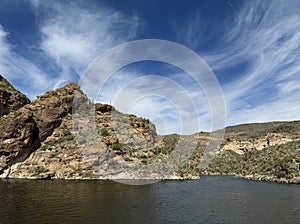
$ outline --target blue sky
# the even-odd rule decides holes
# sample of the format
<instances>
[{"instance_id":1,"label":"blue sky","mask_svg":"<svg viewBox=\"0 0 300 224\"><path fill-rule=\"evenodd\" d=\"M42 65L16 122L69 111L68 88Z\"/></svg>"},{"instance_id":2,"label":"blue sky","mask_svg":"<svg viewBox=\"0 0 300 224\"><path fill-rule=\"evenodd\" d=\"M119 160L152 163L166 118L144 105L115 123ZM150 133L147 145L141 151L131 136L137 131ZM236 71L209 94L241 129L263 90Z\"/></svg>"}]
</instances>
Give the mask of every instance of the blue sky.
<instances>
[{"instance_id":1,"label":"blue sky","mask_svg":"<svg viewBox=\"0 0 300 224\"><path fill-rule=\"evenodd\" d=\"M142 1L135 0L81 1L1 0L0 5L0 73L31 99L51 89L63 86L71 82L79 82L80 78L87 67L94 59L113 47L126 42L141 39L161 39L176 42L191 49L201 56L214 72L223 92L226 106L226 125L232 125L242 123L300 119L300 2L296 0L283 1L234 1L230 0L208 1L160 1L156 0ZM118 71L106 85L98 101L115 104L121 111L134 113L151 119L157 126L159 133L167 133L180 132L181 122L193 124L196 118L201 123L184 133L190 133L201 130L210 130L212 121L210 105L203 92L178 68L159 62L148 62L133 63ZM183 109L189 119L181 119L175 105L187 102L180 92L175 93L170 81L163 79L157 80L157 76L170 78L177 83L189 94L198 111L197 116L188 116L188 108ZM131 95L150 96L142 98L131 107L130 111L124 111ZM146 76L137 83L133 80Z\"/></svg>"}]
</instances>

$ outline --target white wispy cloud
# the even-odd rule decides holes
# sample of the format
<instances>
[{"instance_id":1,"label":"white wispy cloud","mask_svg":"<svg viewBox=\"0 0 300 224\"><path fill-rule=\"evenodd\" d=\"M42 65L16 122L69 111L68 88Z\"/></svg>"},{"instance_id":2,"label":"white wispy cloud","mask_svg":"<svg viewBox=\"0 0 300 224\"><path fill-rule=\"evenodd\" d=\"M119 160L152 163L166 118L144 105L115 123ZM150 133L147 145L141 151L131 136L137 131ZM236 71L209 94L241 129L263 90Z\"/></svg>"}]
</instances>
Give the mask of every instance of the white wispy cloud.
<instances>
[{"instance_id":1,"label":"white wispy cloud","mask_svg":"<svg viewBox=\"0 0 300 224\"><path fill-rule=\"evenodd\" d=\"M86 5L82 2L72 2L68 3L63 1L51 2L35 0L24 0L32 9L36 15L35 21L37 32L41 34L34 46L27 46L35 49L34 54L28 54L28 56L21 55L15 50L15 46L8 40L9 32L4 30L0 23L0 71L6 77L25 94L32 99L46 91L55 88L60 87L73 81L78 81L81 74L95 58L110 48L122 42L127 41L134 36L138 25L138 20L135 15L129 16L125 16L120 12L103 5Z\"/></svg>"},{"instance_id":2,"label":"white wispy cloud","mask_svg":"<svg viewBox=\"0 0 300 224\"><path fill-rule=\"evenodd\" d=\"M220 38L220 48L205 52L199 52L217 74L223 73L225 69L229 69L244 62L243 69L232 70L231 74L227 71L226 76L227 82L222 87L227 105L228 113L228 124L234 124L248 122L279 120L291 120L300 118L298 103L300 96L299 73L300 75L300 5L298 1L252 1L247 1L242 8L238 11L234 21L228 23L224 36Z\"/></svg>"},{"instance_id":3,"label":"white wispy cloud","mask_svg":"<svg viewBox=\"0 0 300 224\"><path fill-rule=\"evenodd\" d=\"M164 117L168 125L167 129L163 129L168 133L180 132L188 134L201 130L211 130L212 114L214 118L217 112L224 116L225 111L221 109L222 102L217 101L218 87L207 66L200 60L198 56L187 49L176 44L164 41L151 41L137 41L130 45L124 45L105 55L110 58L109 62L104 58L99 58L92 67L88 73L89 81L84 82L82 86L94 97L96 92L97 84L105 81L103 77L96 77L98 73L109 74L113 73L116 66L120 66L136 60L156 60L171 63L178 67L176 71L163 68L161 74L153 73L149 74L149 70L145 73L138 70L131 70L128 74L121 70L115 74L107 85L106 91L101 92L100 102L107 102L109 98L115 106L123 112L136 112L136 114L150 118ZM132 111L128 111L128 107L135 104L137 100L139 106ZM221 119L216 119L214 125L221 123ZM209 97L211 102L205 100L205 94ZM156 98L164 98L163 103ZM115 95L119 96L119 100L115 100ZM182 72L183 68L188 74ZM164 102L167 106L161 106ZM157 69L160 66L154 65ZM193 75L193 78L187 74ZM120 52L121 56L117 57ZM178 84L174 85L174 81ZM180 113L175 112L180 110Z\"/></svg>"},{"instance_id":4,"label":"white wispy cloud","mask_svg":"<svg viewBox=\"0 0 300 224\"><path fill-rule=\"evenodd\" d=\"M56 66L62 70L61 79L69 81L74 74L74 70L77 74L81 74L94 59L105 51L116 45L128 40L134 36L138 25L138 20L135 15L129 16L125 16L120 12L105 6L88 6L78 3L54 2L39 1L39 4L36 0L31 2L37 16L40 10L47 14L41 18L37 17L42 35L42 39L40 46L44 53L54 60Z\"/></svg>"},{"instance_id":5,"label":"white wispy cloud","mask_svg":"<svg viewBox=\"0 0 300 224\"><path fill-rule=\"evenodd\" d=\"M17 54L14 50L14 46L8 42L9 32L5 31L3 27L0 24L0 70L3 76L10 80L16 87L24 92L28 97L33 98L40 93L41 86L46 89L52 85L55 80L49 80L44 72L40 69L33 63Z\"/></svg>"},{"instance_id":6,"label":"white wispy cloud","mask_svg":"<svg viewBox=\"0 0 300 224\"><path fill-rule=\"evenodd\" d=\"M137 69L131 69L127 72L126 69L119 71L112 75L99 94L97 101L102 102L111 103L124 113L132 113L149 119L157 125L157 130L159 134L181 133L188 134L194 133L200 130L211 130L212 114L211 116L210 105L204 93L198 85L192 86L189 84L190 78L183 72L178 72L167 75L162 75L158 73L152 75L145 71ZM166 73L168 66L161 64L160 67L164 68Z\"/></svg>"},{"instance_id":7,"label":"white wispy cloud","mask_svg":"<svg viewBox=\"0 0 300 224\"><path fill-rule=\"evenodd\" d=\"M3 54L8 52L9 51L9 47L6 41L6 37L8 34L1 25L0 23L0 54L3 55Z\"/></svg>"},{"instance_id":8,"label":"white wispy cloud","mask_svg":"<svg viewBox=\"0 0 300 224\"><path fill-rule=\"evenodd\" d=\"M230 125L240 123L300 119L300 110L299 106L300 92L299 76L300 70L300 2L296 0L284 1L254 1L244 1L242 6L234 10L231 20L224 20L224 36L218 36L219 40L211 49L205 48L205 52L198 52L210 66L217 75L226 75L226 82L221 84L227 107L227 120ZM14 45L9 42L9 32L0 25L0 71L21 90L31 98L47 90L59 87L72 81L78 81L81 75L93 60L107 50L119 44L135 38L140 21L136 15L126 15L103 4L86 4L82 1L73 2L59 1L51 2L35 0L27 0L36 16L36 28L41 35L39 40L34 47L37 52L36 56L25 57L18 54ZM189 133L199 130L210 130L212 121L211 106L205 95L183 72L177 71L172 74L172 80L181 85L180 89L163 78L157 78L155 73L150 76L138 70L132 70L128 72L121 70L115 74L101 94L98 101L115 103L117 107L125 112L132 112L156 121L161 133L179 132L181 121L191 128L185 132ZM181 39L178 41L196 49L205 36L205 40L209 42L206 20L201 15L197 15L187 24L182 24L177 31ZM186 103L190 100L194 102L198 115L190 111L192 104ZM30 57L40 58L41 64L34 64ZM194 125L195 119L199 119L200 127ZM53 68L51 74L47 68ZM216 28L211 27L211 34ZM167 74L162 77L171 78ZM178 107L183 117L178 113Z\"/></svg>"}]
</instances>

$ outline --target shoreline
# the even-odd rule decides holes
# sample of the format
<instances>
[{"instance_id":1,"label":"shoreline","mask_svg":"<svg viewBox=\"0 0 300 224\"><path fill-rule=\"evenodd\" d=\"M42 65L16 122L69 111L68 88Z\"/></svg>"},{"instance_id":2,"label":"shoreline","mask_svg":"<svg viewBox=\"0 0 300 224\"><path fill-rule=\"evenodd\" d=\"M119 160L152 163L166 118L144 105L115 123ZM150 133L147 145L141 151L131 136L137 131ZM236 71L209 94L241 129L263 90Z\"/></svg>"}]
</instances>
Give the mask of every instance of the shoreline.
<instances>
[{"instance_id":1,"label":"shoreline","mask_svg":"<svg viewBox=\"0 0 300 224\"><path fill-rule=\"evenodd\" d=\"M294 177L293 179L279 178L275 178L267 176L261 175L257 176L251 175L244 176L240 175L236 175L237 177L249 180L261 181L268 182L274 182L280 184L300 184L300 177Z\"/></svg>"},{"instance_id":2,"label":"shoreline","mask_svg":"<svg viewBox=\"0 0 300 224\"><path fill-rule=\"evenodd\" d=\"M248 180L274 183L283 184L300 184L300 177L296 177L292 179L281 178L281 179L260 175L261 176L256 176L250 175L244 176L232 173L228 174L222 174L215 173L207 175L196 176L189 178L176 177L174 176L170 178L155 178L157 179L152 178L146 179L147 178L141 179L133 179L111 178L105 177L95 178L87 177L65 178L51 178L29 177L0 177L1 180L55 180L65 180L70 181L75 180L86 181L84 180L93 181L97 180L114 181L175 181L196 180L200 180L202 176L203 177L218 176L231 176L236 178L240 178L246 180Z\"/></svg>"}]
</instances>

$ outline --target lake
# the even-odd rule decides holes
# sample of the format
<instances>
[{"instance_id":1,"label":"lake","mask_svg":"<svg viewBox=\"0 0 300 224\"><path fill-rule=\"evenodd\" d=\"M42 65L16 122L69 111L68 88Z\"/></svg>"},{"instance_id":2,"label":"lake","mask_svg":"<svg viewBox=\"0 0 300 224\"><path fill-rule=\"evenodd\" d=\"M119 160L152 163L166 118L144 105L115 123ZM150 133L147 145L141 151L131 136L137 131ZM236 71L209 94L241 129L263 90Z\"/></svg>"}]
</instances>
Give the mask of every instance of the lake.
<instances>
[{"instance_id":1,"label":"lake","mask_svg":"<svg viewBox=\"0 0 300 224\"><path fill-rule=\"evenodd\" d=\"M154 184L137 186L138 185L126 185L111 181L95 180L73 181L67 180L0 180L0 223L6 224L13 223L45 223L49 224L56 223L140 223L144 224L151 223L253 223L300 223L300 185L292 185L246 180L229 176L207 176L197 180L173 181L162 181Z\"/></svg>"}]
</instances>

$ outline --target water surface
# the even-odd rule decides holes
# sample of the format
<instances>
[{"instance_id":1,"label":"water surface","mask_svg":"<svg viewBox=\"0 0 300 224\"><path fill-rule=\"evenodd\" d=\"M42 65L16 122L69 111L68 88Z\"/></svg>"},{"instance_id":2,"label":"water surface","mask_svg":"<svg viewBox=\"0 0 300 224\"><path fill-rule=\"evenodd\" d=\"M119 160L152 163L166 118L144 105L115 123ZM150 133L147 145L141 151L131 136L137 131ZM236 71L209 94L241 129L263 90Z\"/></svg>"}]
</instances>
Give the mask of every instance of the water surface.
<instances>
[{"instance_id":1,"label":"water surface","mask_svg":"<svg viewBox=\"0 0 300 224\"><path fill-rule=\"evenodd\" d=\"M6 224L13 223L45 223L49 224L56 223L139 223L145 224L150 223L279 223L300 223L300 186L246 180L228 176L213 176L209 177L203 177L199 180L183 181L163 181L155 184L138 186L122 184L110 181L78 181L48 180L0 180L0 223Z\"/></svg>"}]
</instances>

